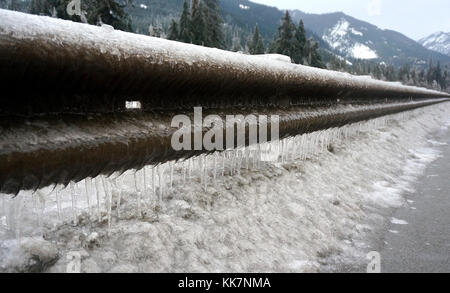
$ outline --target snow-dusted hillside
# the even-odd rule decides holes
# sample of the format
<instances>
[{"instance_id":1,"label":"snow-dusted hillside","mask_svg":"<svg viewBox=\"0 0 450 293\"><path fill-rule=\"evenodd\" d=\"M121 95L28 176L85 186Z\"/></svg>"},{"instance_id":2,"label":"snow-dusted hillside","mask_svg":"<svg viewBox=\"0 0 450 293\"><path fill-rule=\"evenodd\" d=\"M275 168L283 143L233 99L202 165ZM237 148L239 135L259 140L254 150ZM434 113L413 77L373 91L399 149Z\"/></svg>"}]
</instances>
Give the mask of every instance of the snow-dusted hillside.
<instances>
[{"instance_id":1,"label":"snow-dusted hillside","mask_svg":"<svg viewBox=\"0 0 450 293\"><path fill-rule=\"evenodd\" d=\"M359 31L350 25L350 24L345 18L341 18L335 26L330 29L322 36L323 40L327 42L333 49L337 50L341 53L348 57L359 59L374 59L378 57L376 51L371 49L368 45L370 45L370 42L363 43L358 41L357 39L363 37L364 33Z\"/></svg>"},{"instance_id":2,"label":"snow-dusted hillside","mask_svg":"<svg viewBox=\"0 0 450 293\"><path fill-rule=\"evenodd\" d=\"M445 54L450 56L450 32L438 32L433 34L418 41L418 42L426 48L440 53Z\"/></svg>"}]
</instances>

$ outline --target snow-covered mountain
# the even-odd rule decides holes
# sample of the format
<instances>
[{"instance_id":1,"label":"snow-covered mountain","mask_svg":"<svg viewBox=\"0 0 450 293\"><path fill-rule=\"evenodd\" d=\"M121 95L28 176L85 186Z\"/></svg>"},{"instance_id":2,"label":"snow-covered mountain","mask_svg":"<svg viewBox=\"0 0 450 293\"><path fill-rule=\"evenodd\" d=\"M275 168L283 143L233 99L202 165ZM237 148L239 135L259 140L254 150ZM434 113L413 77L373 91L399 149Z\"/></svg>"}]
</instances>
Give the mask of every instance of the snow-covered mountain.
<instances>
[{"instance_id":1,"label":"snow-covered mountain","mask_svg":"<svg viewBox=\"0 0 450 293\"><path fill-rule=\"evenodd\" d=\"M361 39L365 34L351 26L349 22L344 18L342 18L331 28L323 35L322 34L322 39L325 41L334 49L345 56L357 59L374 59L378 58L377 52L369 47L370 43L366 44L356 39Z\"/></svg>"},{"instance_id":2,"label":"snow-covered mountain","mask_svg":"<svg viewBox=\"0 0 450 293\"><path fill-rule=\"evenodd\" d=\"M335 53L339 54L348 59L373 59L381 62L390 63L400 66L406 63L420 65L425 65L431 56L434 60L446 64L450 63L450 56L425 48L415 41L398 32L380 28L367 22L356 19L341 12L322 14L311 14L296 10L290 11L296 22L303 18L305 26L322 39Z\"/></svg>"},{"instance_id":3,"label":"snow-covered mountain","mask_svg":"<svg viewBox=\"0 0 450 293\"><path fill-rule=\"evenodd\" d=\"M438 32L433 34L418 41L421 44L426 48L446 55L450 56L450 32Z\"/></svg>"}]
</instances>

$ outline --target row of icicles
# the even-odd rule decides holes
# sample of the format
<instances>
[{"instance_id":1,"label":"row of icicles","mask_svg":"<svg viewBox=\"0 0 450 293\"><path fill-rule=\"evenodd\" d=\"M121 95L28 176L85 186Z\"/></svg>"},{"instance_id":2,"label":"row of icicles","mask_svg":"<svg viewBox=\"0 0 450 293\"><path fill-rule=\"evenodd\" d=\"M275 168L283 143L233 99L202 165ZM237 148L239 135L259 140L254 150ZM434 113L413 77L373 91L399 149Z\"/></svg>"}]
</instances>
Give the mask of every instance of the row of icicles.
<instances>
[{"instance_id":1,"label":"row of icicles","mask_svg":"<svg viewBox=\"0 0 450 293\"><path fill-rule=\"evenodd\" d=\"M200 182L199 192L208 192L208 188L218 184L218 177L240 175L243 170L257 170L268 164L282 164L307 159L329 150L331 146L340 142L361 132L365 132L382 127L388 122L390 115L368 121L297 136L273 142L200 156L177 162L170 162L155 166L147 166L139 170L131 170L123 174L108 177L101 175L95 178L89 178L77 183L72 182L67 186L55 186L46 188L33 192L21 191L15 199L5 194L0 196L1 207L0 212L0 230L9 231L19 237L30 234L40 233L42 226L56 226L66 223L79 224L81 215L93 222L106 222L110 228L114 217L121 220L121 206L123 197L135 193L136 197L136 218L143 218L143 210L151 206L156 213L156 207L161 207L165 199L170 192L176 192L176 188L191 184L196 180ZM395 118L408 119L407 112L403 114L397 114Z\"/></svg>"}]
</instances>

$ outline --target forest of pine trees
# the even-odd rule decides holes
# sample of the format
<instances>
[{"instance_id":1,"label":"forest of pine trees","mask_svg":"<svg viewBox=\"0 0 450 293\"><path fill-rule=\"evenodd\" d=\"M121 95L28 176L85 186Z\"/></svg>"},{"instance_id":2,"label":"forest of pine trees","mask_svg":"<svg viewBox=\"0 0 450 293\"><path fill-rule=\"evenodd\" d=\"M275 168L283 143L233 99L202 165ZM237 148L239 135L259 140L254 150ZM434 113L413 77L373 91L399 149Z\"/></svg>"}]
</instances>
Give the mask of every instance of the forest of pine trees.
<instances>
[{"instance_id":1,"label":"forest of pine trees","mask_svg":"<svg viewBox=\"0 0 450 293\"><path fill-rule=\"evenodd\" d=\"M249 41L247 45L248 49L248 52L253 55L260 54L264 54L265 52L264 44L262 36L260 35L258 25L256 25L253 36L254 37L250 40Z\"/></svg>"},{"instance_id":2,"label":"forest of pine trees","mask_svg":"<svg viewBox=\"0 0 450 293\"><path fill-rule=\"evenodd\" d=\"M183 10L179 21L172 20L169 30L168 37L169 39L199 45L224 49L225 47L224 36L222 28L223 22L219 10L219 0L192 0L190 8L188 2L185 0L183 6Z\"/></svg>"},{"instance_id":3,"label":"forest of pine trees","mask_svg":"<svg viewBox=\"0 0 450 293\"><path fill-rule=\"evenodd\" d=\"M104 23L112 26L117 29L125 31L132 31L131 17L123 10L126 6L131 4L131 0L118 1L116 0L85 0L81 1L82 16L76 15L71 16L67 14L67 7L71 0L32 0L30 6L30 13L34 14L51 16L74 21L81 22L85 22L91 24L99 24Z\"/></svg>"},{"instance_id":4,"label":"forest of pine trees","mask_svg":"<svg viewBox=\"0 0 450 293\"><path fill-rule=\"evenodd\" d=\"M301 19L298 27L294 24L288 11L287 10L284 17L283 17L281 25L278 30L278 36L275 36L273 43L270 46L269 52L281 54L288 56L297 64L301 64L321 68L325 68L325 65L322 61L319 51L318 43L311 38L307 39L303 22Z\"/></svg>"},{"instance_id":5,"label":"forest of pine trees","mask_svg":"<svg viewBox=\"0 0 450 293\"><path fill-rule=\"evenodd\" d=\"M192 0L190 8L187 0L185 0L182 13L178 22L172 20L169 28L168 39L210 47L221 48L225 48L225 41L222 26L223 22L220 16L219 5L218 0ZM311 39L307 39L305 28L301 20L298 27L293 23L288 11L287 10L285 16L282 20L278 33L270 47L269 52L281 54L289 56L296 63L317 67L326 68L320 57L318 43ZM239 35L235 33L232 39L232 45L230 49L233 51L243 51L250 54L262 54L266 53L263 39L259 32L258 26L256 26L252 38L248 40L245 49L243 49Z\"/></svg>"},{"instance_id":6,"label":"forest of pine trees","mask_svg":"<svg viewBox=\"0 0 450 293\"><path fill-rule=\"evenodd\" d=\"M440 62L434 63L431 59L427 67L428 68L423 68L406 64L397 69L391 64L380 63L367 60L357 60L352 63L350 63L343 58L335 56L327 63L327 69L345 72L357 75L369 75L376 79L386 81L398 81L406 85L416 86L450 92L450 66L447 65L442 68Z\"/></svg>"}]
</instances>

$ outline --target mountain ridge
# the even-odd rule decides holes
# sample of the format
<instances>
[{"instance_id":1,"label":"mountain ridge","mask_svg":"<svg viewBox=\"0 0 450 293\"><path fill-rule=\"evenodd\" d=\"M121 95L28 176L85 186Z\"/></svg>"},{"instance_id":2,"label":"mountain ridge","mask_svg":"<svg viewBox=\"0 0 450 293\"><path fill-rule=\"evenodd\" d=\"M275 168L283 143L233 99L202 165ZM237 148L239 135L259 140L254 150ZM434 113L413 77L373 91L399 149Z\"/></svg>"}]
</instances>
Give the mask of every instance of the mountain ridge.
<instances>
[{"instance_id":1,"label":"mountain ridge","mask_svg":"<svg viewBox=\"0 0 450 293\"><path fill-rule=\"evenodd\" d=\"M369 53L374 53L368 56L375 57L375 53L378 58L361 58L364 59L379 59L379 61L394 64L399 67L403 64L426 65L430 58L446 64L450 63L449 56L425 48L415 41L396 31L388 29L382 29L368 22L357 19L342 12L338 12L322 14L312 14L297 10L292 10L294 20L303 19L305 26L311 29L332 47L334 45L336 53L342 53L347 57L356 57L351 55L351 49L358 45L366 47L370 49ZM344 20L348 29L346 32L338 31L337 34L333 29L340 24L341 26ZM346 43L347 47L343 48L336 44L337 42ZM354 30L352 34L351 28Z\"/></svg>"},{"instance_id":2,"label":"mountain ridge","mask_svg":"<svg viewBox=\"0 0 450 293\"><path fill-rule=\"evenodd\" d=\"M418 41L424 47L437 52L450 56L450 32L449 32L440 31L423 38Z\"/></svg>"}]
</instances>

